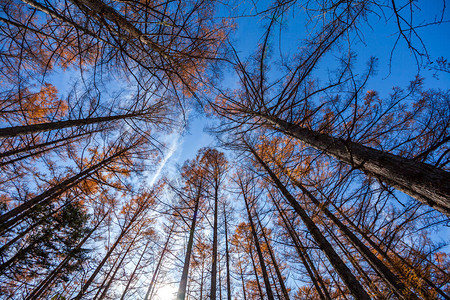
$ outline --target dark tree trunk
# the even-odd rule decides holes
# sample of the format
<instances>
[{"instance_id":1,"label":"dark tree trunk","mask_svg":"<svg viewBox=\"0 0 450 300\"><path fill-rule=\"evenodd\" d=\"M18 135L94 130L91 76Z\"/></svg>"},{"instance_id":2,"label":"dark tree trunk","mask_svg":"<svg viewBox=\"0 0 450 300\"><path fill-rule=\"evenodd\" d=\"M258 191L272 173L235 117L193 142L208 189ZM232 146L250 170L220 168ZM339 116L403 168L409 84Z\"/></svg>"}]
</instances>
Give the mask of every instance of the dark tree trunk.
<instances>
[{"instance_id":1,"label":"dark tree trunk","mask_svg":"<svg viewBox=\"0 0 450 300\"><path fill-rule=\"evenodd\" d=\"M250 243L250 256L254 272L260 297L260 299L264 299L264 296L261 285L259 278L259 276L255 261L254 260L253 251Z\"/></svg>"},{"instance_id":2,"label":"dark tree trunk","mask_svg":"<svg viewBox=\"0 0 450 300\"><path fill-rule=\"evenodd\" d=\"M0 216L0 232L2 233L19 221L27 217L32 211L33 207L39 204L45 204L50 202L92 174L105 166L121 155L122 155L132 147L132 146L121 150L98 163L71 177L67 179L37 196L12 209Z\"/></svg>"},{"instance_id":3,"label":"dark tree trunk","mask_svg":"<svg viewBox=\"0 0 450 300\"><path fill-rule=\"evenodd\" d=\"M199 206L201 193L201 184L198 188L198 192L195 201L195 205L194 212L191 225L190 230L189 238L187 247L185 257L183 270L177 295L177 300L184 300L186 295L186 290L191 256L194 239L195 228L196 224Z\"/></svg>"},{"instance_id":4,"label":"dark tree trunk","mask_svg":"<svg viewBox=\"0 0 450 300\"><path fill-rule=\"evenodd\" d=\"M52 284L55 279L59 274L66 266L72 258L74 253L80 249L97 229L104 220L109 213L109 210L97 223L94 227L77 245L64 259L31 293L27 296L26 300L38 299L42 298L43 293L47 292L51 283Z\"/></svg>"},{"instance_id":5,"label":"dark tree trunk","mask_svg":"<svg viewBox=\"0 0 450 300\"><path fill-rule=\"evenodd\" d=\"M118 237L112 246L105 255L104 257L97 267L86 282L82 286L80 292L72 300L79 300L83 297L87 290L94 280L115 249L120 243L122 239L133 227L138 217L146 208L146 204L144 204L136 210L128 223L121 231Z\"/></svg>"},{"instance_id":6,"label":"dark tree trunk","mask_svg":"<svg viewBox=\"0 0 450 300\"><path fill-rule=\"evenodd\" d=\"M280 209L279 204L272 196L272 199L283 221L284 226L289 235L294 243L295 249L301 260L318 293L320 298L324 300L331 300L331 296L330 296L321 276L315 267L301 242L299 238L292 227L292 224L288 220L281 208Z\"/></svg>"},{"instance_id":7,"label":"dark tree trunk","mask_svg":"<svg viewBox=\"0 0 450 300\"><path fill-rule=\"evenodd\" d=\"M153 292L154 288L159 272L159 270L163 261L165 254L168 250L168 246L173 232L173 230L175 223L172 223L168 236L162 250L157 264L154 271L148 288L146 294L143 300L147 300L151 299L151 296Z\"/></svg>"},{"instance_id":8,"label":"dark tree trunk","mask_svg":"<svg viewBox=\"0 0 450 300\"><path fill-rule=\"evenodd\" d=\"M41 154L46 152L63 146L68 144L80 139L81 137L92 134L100 130L94 130L96 131L78 133L74 135L61 138L58 139L32 145L30 144L21 148L9 150L0 154L0 158L8 157L9 156L16 155L33 150L38 149L38 151L30 153L26 155L14 158L7 161L0 162L0 166L7 165L23 159Z\"/></svg>"},{"instance_id":9,"label":"dark tree trunk","mask_svg":"<svg viewBox=\"0 0 450 300\"><path fill-rule=\"evenodd\" d=\"M247 300L246 291L245 283L243 273L242 266L242 262L240 258L239 251L238 253L238 260L240 275L242 287L243 297L244 300Z\"/></svg>"},{"instance_id":10,"label":"dark tree trunk","mask_svg":"<svg viewBox=\"0 0 450 300\"><path fill-rule=\"evenodd\" d=\"M257 213L255 213L260 229L261 227L262 235L263 237L273 264L277 278L280 284L281 289L284 299L290 299L287 289L284 282L284 279L279 268L278 263L276 259L271 246L265 232L264 228L261 223L260 219Z\"/></svg>"},{"instance_id":11,"label":"dark tree trunk","mask_svg":"<svg viewBox=\"0 0 450 300\"><path fill-rule=\"evenodd\" d=\"M229 261L230 261L228 245L228 227L227 216L225 208L225 203L223 209L224 218L225 242L226 262L227 282L226 281L227 287L227 300L231 300L231 285L230 270L230 266Z\"/></svg>"},{"instance_id":12,"label":"dark tree trunk","mask_svg":"<svg viewBox=\"0 0 450 300\"><path fill-rule=\"evenodd\" d=\"M352 166L354 168L361 170L370 176L373 176L429 206L449 216L450 216L450 173L427 164L364 146L357 143L336 138L310 130L274 117L261 116L268 120L276 129L288 135L300 140L318 150Z\"/></svg>"},{"instance_id":13,"label":"dark tree trunk","mask_svg":"<svg viewBox=\"0 0 450 300\"><path fill-rule=\"evenodd\" d=\"M214 210L213 233L213 238L212 261L211 278L210 299L212 300L216 300L217 288L217 269L218 235L218 191L219 187L216 181L216 184L214 188Z\"/></svg>"},{"instance_id":14,"label":"dark tree trunk","mask_svg":"<svg viewBox=\"0 0 450 300\"><path fill-rule=\"evenodd\" d=\"M331 203L339 213L353 229L361 235L377 253L381 255L394 269L396 266L393 262L391 258L386 251L385 251L376 243L364 232L357 226L337 207L332 203ZM422 276L421 272L417 272L413 266L411 265L402 257L395 251L391 249L391 251L397 258L401 260L410 272L419 278L421 278L425 282L445 299L450 300L450 297L441 289L434 284L434 283L424 276ZM401 267L398 271L404 271ZM424 293L427 294L427 291L423 290ZM408 276L407 271L404 275Z\"/></svg>"},{"instance_id":15,"label":"dark tree trunk","mask_svg":"<svg viewBox=\"0 0 450 300\"><path fill-rule=\"evenodd\" d=\"M326 255L332 265L350 291L356 299L370 299L369 296L355 277L350 269L346 265L335 251L332 245L328 242L314 222L307 214L306 212L289 192L287 189L274 173L258 155L253 148L247 145L250 152L252 152L256 159L269 175L273 182L283 195L288 201L300 217L310 233L320 248Z\"/></svg>"},{"instance_id":16,"label":"dark tree trunk","mask_svg":"<svg viewBox=\"0 0 450 300\"><path fill-rule=\"evenodd\" d=\"M73 127L77 127L86 125L125 119L130 118L146 115L143 113L130 113L128 114L118 115L98 117L89 118L72 120L68 120L45 123L11 127L4 128L0 128L0 138L13 137L28 134L48 131L67 128Z\"/></svg>"},{"instance_id":17,"label":"dark tree trunk","mask_svg":"<svg viewBox=\"0 0 450 300\"><path fill-rule=\"evenodd\" d=\"M363 279L366 285L371 291L373 296L378 299L383 299L381 293L376 285L372 280L367 273L362 267L358 261L356 260L355 255L352 255L349 250L339 239L336 235L331 228L324 224L324 226L327 231L344 254Z\"/></svg>"},{"instance_id":18,"label":"dark tree trunk","mask_svg":"<svg viewBox=\"0 0 450 300\"><path fill-rule=\"evenodd\" d=\"M380 260L376 256L360 239L329 210L323 205L321 205L320 201L298 181L290 177L291 181L310 199L317 208L324 213L327 218L331 220L348 239L363 257L374 269L383 280L399 298L404 299L406 294L413 298L415 298L404 285L390 269Z\"/></svg>"},{"instance_id":19,"label":"dark tree trunk","mask_svg":"<svg viewBox=\"0 0 450 300\"><path fill-rule=\"evenodd\" d=\"M122 265L125 259L128 255L131 249L134 245L135 241L139 234L141 228L139 228L138 232L137 232L125 251L116 267L115 266L114 271L113 273L109 279L108 282L99 298L100 300L105 298L108 291L111 285L114 281L117 273ZM108 274L107 278L110 275Z\"/></svg>"},{"instance_id":20,"label":"dark tree trunk","mask_svg":"<svg viewBox=\"0 0 450 300\"><path fill-rule=\"evenodd\" d=\"M252 236L255 244L255 247L257 251L258 259L260 264L266 290L267 295L267 299L272 300L274 300L274 298L270 283L268 274L261 248L259 243L259 239L256 230L251 213L246 193L247 192L243 186L242 187L242 193L244 200L247 212L249 223L250 223Z\"/></svg>"}]
</instances>

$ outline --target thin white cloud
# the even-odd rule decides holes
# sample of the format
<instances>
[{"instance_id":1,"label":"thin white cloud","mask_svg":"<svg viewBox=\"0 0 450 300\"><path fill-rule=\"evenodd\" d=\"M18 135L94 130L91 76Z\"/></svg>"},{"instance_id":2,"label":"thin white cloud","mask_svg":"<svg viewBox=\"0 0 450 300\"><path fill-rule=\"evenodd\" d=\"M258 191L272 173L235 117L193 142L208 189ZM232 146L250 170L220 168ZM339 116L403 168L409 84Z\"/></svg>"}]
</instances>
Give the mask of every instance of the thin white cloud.
<instances>
[{"instance_id":1,"label":"thin white cloud","mask_svg":"<svg viewBox=\"0 0 450 300\"><path fill-rule=\"evenodd\" d=\"M169 160L176 151L180 144L180 137L181 135L182 134L178 133L173 135L175 136L173 137L169 148L163 159L158 166L157 170L154 173L152 177L149 181L149 185L151 188L159 177L162 171Z\"/></svg>"}]
</instances>

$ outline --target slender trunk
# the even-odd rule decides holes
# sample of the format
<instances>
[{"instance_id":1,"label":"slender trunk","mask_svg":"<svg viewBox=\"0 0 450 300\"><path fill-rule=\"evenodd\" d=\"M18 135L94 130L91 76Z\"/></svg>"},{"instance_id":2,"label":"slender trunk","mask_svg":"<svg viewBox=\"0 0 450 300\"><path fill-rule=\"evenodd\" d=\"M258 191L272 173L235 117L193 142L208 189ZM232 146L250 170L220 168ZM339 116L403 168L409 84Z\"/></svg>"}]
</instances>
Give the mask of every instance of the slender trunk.
<instances>
[{"instance_id":1,"label":"slender trunk","mask_svg":"<svg viewBox=\"0 0 450 300\"><path fill-rule=\"evenodd\" d=\"M203 299L203 292L204 276L204 269L205 271L204 263L204 259L202 262L201 282L200 285L200 295L199 299Z\"/></svg>"},{"instance_id":2,"label":"slender trunk","mask_svg":"<svg viewBox=\"0 0 450 300\"><path fill-rule=\"evenodd\" d=\"M386 183L407 194L425 204L449 216L450 216L450 179L450 173L427 164L364 146L354 142L332 137L328 135L319 133L295 124L289 123L275 117L261 116L272 123L276 129L288 135L300 140L309 145L350 165L354 168L359 169L371 176L378 178Z\"/></svg>"},{"instance_id":3,"label":"slender trunk","mask_svg":"<svg viewBox=\"0 0 450 300\"><path fill-rule=\"evenodd\" d=\"M99 298L100 300L104 298L105 298L106 295L111 285L115 279L115 277L118 271L125 259L128 255L131 249L134 245L135 241L139 234L142 227L138 229L138 232L137 232L125 251L117 266L117 267L114 268L114 271L112 275L109 279L108 282Z\"/></svg>"},{"instance_id":4,"label":"slender trunk","mask_svg":"<svg viewBox=\"0 0 450 300\"><path fill-rule=\"evenodd\" d=\"M143 257L147 250L149 243L150 245L150 241L149 239L145 245L144 250L143 250L139 259L134 268L133 273L132 272L129 280L128 278L127 286L126 284L124 291L123 289L122 297L120 297L120 300L126 299L125 298L125 296L127 292L130 287L131 283L132 282L141 262Z\"/></svg>"},{"instance_id":5,"label":"slender trunk","mask_svg":"<svg viewBox=\"0 0 450 300\"><path fill-rule=\"evenodd\" d=\"M250 246L250 256L254 272L256 280L259 293L260 297L260 299L264 299L264 295L262 289L259 279L259 276L257 268L254 260L253 251L251 245Z\"/></svg>"},{"instance_id":6,"label":"slender trunk","mask_svg":"<svg viewBox=\"0 0 450 300\"><path fill-rule=\"evenodd\" d=\"M0 265L0 274L4 274L4 271L10 266L18 260L24 257L29 251L31 249L40 241L37 239L34 240L34 241L27 246L23 248L20 249L16 254L6 261Z\"/></svg>"},{"instance_id":7,"label":"slender trunk","mask_svg":"<svg viewBox=\"0 0 450 300\"><path fill-rule=\"evenodd\" d=\"M31 293L27 296L26 300L29 300L42 298L43 293L49 289L50 284L52 284L55 279L59 274L66 266L72 258L75 252L79 250L86 242L104 220L109 213L109 212L105 213L101 220L99 220L92 230L80 241L77 245L64 259Z\"/></svg>"},{"instance_id":8,"label":"slender trunk","mask_svg":"<svg viewBox=\"0 0 450 300\"><path fill-rule=\"evenodd\" d=\"M218 192L219 186L217 182L216 183L214 190L214 210L213 233L213 238L212 261L211 278L210 299L212 300L216 300L217 288L217 255L218 249L217 251L218 245Z\"/></svg>"},{"instance_id":9,"label":"slender trunk","mask_svg":"<svg viewBox=\"0 0 450 300\"><path fill-rule=\"evenodd\" d=\"M287 219L280 207L278 202L273 198L272 199L281 217L285 228L294 243L295 248L301 260L319 295L320 299L325 300L331 300L331 296L330 296L326 287L319 273L312 262L309 256L297 235L294 231L291 224Z\"/></svg>"},{"instance_id":10,"label":"slender trunk","mask_svg":"<svg viewBox=\"0 0 450 300\"><path fill-rule=\"evenodd\" d=\"M242 267L242 263L239 252L238 253L238 263L240 272L241 284L242 284L243 298L245 300L247 300L246 293L245 283L243 273Z\"/></svg>"},{"instance_id":11,"label":"slender trunk","mask_svg":"<svg viewBox=\"0 0 450 300\"><path fill-rule=\"evenodd\" d=\"M111 255L112 253L119 244L124 236L131 230L137 218L144 210L146 206L144 205L138 209L130 220L126 227L123 228L120 234L112 246L108 251L100 263L94 271L89 278L83 285L78 295L73 298L73 300L80 300L84 295L91 284Z\"/></svg>"},{"instance_id":12,"label":"slender trunk","mask_svg":"<svg viewBox=\"0 0 450 300\"><path fill-rule=\"evenodd\" d=\"M145 296L144 300L149 300L150 295L153 293L154 288L161 265L162 264L165 253L168 251L168 247L171 237L175 223L172 223L172 225L169 231L169 233L163 248L159 257L159 259L154 271L148 288Z\"/></svg>"},{"instance_id":13,"label":"slender trunk","mask_svg":"<svg viewBox=\"0 0 450 300\"><path fill-rule=\"evenodd\" d=\"M367 273L362 267L359 262L355 259L355 256L351 254L347 247L343 244L330 228L325 224L324 225L324 226L326 230L330 235L350 262L353 266L358 272L363 279L367 286L372 292L372 296L373 296L378 299L383 299L382 295L378 288L372 280Z\"/></svg>"},{"instance_id":14,"label":"slender trunk","mask_svg":"<svg viewBox=\"0 0 450 300\"><path fill-rule=\"evenodd\" d=\"M348 300L347 294L342 288L340 284L336 279L334 275L333 277L333 272L328 268L326 264L324 264L324 266L328 274L329 274L332 281L336 287L339 291L340 295L346 300ZM337 298L334 294L333 297L333 298Z\"/></svg>"},{"instance_id":15,"label":"slender trunk","mask_svg":"<svg viewBox=\"0 0 450 300\"><path fill-rule=\"evenodd\" d=\"M255 213L257 221L262 232L262 234L274 267L277 278L280 284L281 289L284 299L290 299L287 289L284 282L284 279L279 268L277 261L274 254L271 246L265 232L264 228L261 223L260 219L257 213Z\"/></svg>"},{"instance_id":16,"label":"slender trunk","mask_svg":"<svg viewBox=\"0 0 450 300\"><path fill-rule=\"evenodd\" d=\"M65 207L73 201L69 200L61 206L40 218L37 222L34 223L29 226L23 231L18 234L12 239L10 240L0 248L0 254L4 253L8 248L26 235L35 229L40 225L48 221L48 218L60 211ZM73 197L74 200L77 197Z\"/></svg>"},{"instance_id":17,"label":"slender trunk","mask_svg":"<svg viewBox=\"0 0 450 300\"><path fill-rule=\"evenodd\" d=\"M18 136L33 133L45 132L48 131L73 127L77 127L86 125L125 119L130 118L146 115L146 113L128 113L130 114L117 115L98 117L87 118L83 119L59 121L44 123L33 124L29 125L0 128L0 138L5 138Z\"/></svg>"},{"instance_id":18,"label":"slender trunk","mask_svg":"<svg viewBox=\"0 0 450 300\"><path fill-rule=\"evenodd\" d=\"M261 249L259 242L259 240L250 210L250 209L245 189L242 186L242 193L244 200L250 225L253 238L257 252L259 261L263 275L264 282L268 299L270 300L274 300L273 292L272 292L266 267Z\"/></svg>"},{"instance_id":19,"label":"slender trunk","mask_svg":"<svg viewBox=\"0 0 450 300\"><path fill-rule=\"evenodd\" d=\"M283 299L280 293L280 289L277 283L277 281L274 274L273 269L270 267L268 267L268 274L269 274L273 284L272 285L273 291L274 289L275 293L274 295L276 299Z\"/></svg>"},{"instance_id":20,"label":"slender trunk","mask_svg":"<svg viewBox=\"0 0 450 300\"><path fill-rule=\"evenodd\" d=\"M6 161L0 163L0 166L4 166L23 159L44 153L51 150L68 144L80 139L82 137L100 131L98 130L88 132L84 132L74 135L46 142L36 144L32 145L30 144L25 146L21 148L11 150L0 153L0 158L8 157L9 156L16 155L33 150L39 149L39 151L31 153L30 154ZM51 145L53 147L47 147Z\"/></svg>"},{"instance_id":21,"label":"slender trunk","mask_svg":"<svg viewBox=\"0 0 450 300\"><path fill-rule=\"evenodd\" d=\"M402 271L404 276L408 276L407 272L403 272L403 268L396 268L398 267L392 260L386 251L382 250L380 246L376 243L364 232L357 226L337 207L331 201L331 203L339 213L353 229L361 235L377 253L381 255L392 267L398 269L396 270ZM402 261L409 271L419 278L423 280L434 290L439 294L445 299L450 300L450 297L443 291L438 287L429 279L423 276L422 276L420 272L416 272L415 268L406 261L398 253L391 249L390 251L398 258ZM426 290L421 290L426 294Z\"/></svg>"},{"instance_id":22,"label":"slender trunk","mask_svg":"<svg viewBox=\"0 0 450 300\"><path fill-rule=\"evenodd\" d=\"M100 295L104 289L104 287L108 285L109 283L108 279L109 279L111 274L114 270L118 270L116 268L116 266L119 261L121 254L115 259L113 264L107 273L104 277L101 284L99 286L98 284L97 292L93 298L91 299L93 300L97 300L97 299Z\"/></svg>"},{"instance_id":23,"label":"slender trunk","mask_svg":"<svg viewBox=\"0 0 450 300\"><path fill-rule=\"evenodd\" d=\"M225 202L224 204L223 211L224 217L225 243L226 261L227 283L226 281L227 287L227 300L231 300L231 285L230 270L230 266L229 261L230 261L228 245L228 227L227 216L225 208Z\"/></svg>"},{"instance_id":24,"label":"slender trunk","mask_svg":"<svg viewBox=\"0 0 450 300\"><path fill-rule=\"evenodd\" d=\"M115 159L133 147L131 146L119 151L98 163L71 177L56 185L39 195L14 208L0 216L0 232L2 233L17 222L25 218L32 213L33 209L32 208L39 204L45 204L50 202L92 174L113 161Z\"/></svg>"},{"instance_id":25,"label":"slender trunk","mask_svg":"<svg viewBox=\"0 0 450 300\"><path fill-rule=\"evenodd\" d=\"M350 241L352 244L383 280L400 299L406 299L404 295L409 295L409 297L415 298L411 293L398 278L395 274L391 272L389 268L379 259L376 256L352 231L335 216L332 212L327 209L325 205L322 205L318 199L298 181L289 176L292 182L312 201L314 205L322 211L339 229Z\"/></svg>"},{"instance_id":26,"label":"slender trunk","mask_svg":"<svg viewBox=\"0 0 450 300\"><path fill-rule=\"evenodd\" d=\"M198 189L198 193L195 200L195 205L194 212L191 225L189 238L185 256L184 265L182 274L178 291L177 296L177 300L184 300L186 296L186 292L187 282L190 264L191 255L194 239L195 228L196 224L199 206L201 193L201 183Z\"/></svg>"},{"instance_id":27,"label":"slender trunk","mask_svg":"<svg viewBox=\"0 0 450 300\"><path fill-rule=\"evenodd\" d=\"M218 264L218 274L219 290L219 299L222 300L222 286L221 281L222 283L221 277L221 273L222 269L221 268L221 264Z\"/></svg>"},{"instance_id":28,"label":"slender trunk","mask_svg":"<svg viewBox=\"0 0 450 300\"><path fill-rule=\"evenodd\" d=\"M278 178L262 159L258 155L253 148L247 145L249 150L260 164L267 172L278 189L288 201L300 217L310 233L320 248L326 255L329 260L348 288L356 299L371 299L355 277L350 270L335 251L330 243L328 242L314 222L281 182Z\"/></svg>"}]
</instances>

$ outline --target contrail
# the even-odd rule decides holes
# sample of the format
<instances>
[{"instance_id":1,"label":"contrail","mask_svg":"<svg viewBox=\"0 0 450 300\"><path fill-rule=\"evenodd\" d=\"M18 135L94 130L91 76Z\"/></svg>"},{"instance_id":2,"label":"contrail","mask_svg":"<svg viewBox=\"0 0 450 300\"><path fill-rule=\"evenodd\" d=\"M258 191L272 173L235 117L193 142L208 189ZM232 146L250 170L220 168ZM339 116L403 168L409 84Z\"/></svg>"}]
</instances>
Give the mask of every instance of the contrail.
<instances>
[{"instance_id":1,"label":"contrail","mask_svg":"<svg viewBox=\"0 0 450 300\"><path fill-rule=\"evenodd\" d=\"M152 178L149 183L150 187L151 188L154 184L158 178L167 162L175 152L179 146L180 134L177 134L175 138L172 139L172 142L170 146L168 151L159 165Z\"/></svg>"}]
</instances>

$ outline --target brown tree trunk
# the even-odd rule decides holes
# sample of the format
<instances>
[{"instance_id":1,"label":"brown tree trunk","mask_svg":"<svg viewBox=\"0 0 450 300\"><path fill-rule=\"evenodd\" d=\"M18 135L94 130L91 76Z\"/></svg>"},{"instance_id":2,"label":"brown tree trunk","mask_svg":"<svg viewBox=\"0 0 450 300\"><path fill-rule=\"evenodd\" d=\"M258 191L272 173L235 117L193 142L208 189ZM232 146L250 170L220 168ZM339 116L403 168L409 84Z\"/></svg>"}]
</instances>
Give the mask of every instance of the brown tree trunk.
<instances>
[{"instance_id":1,"label":"brown tree trunk","mask_svg":"<svg viewBox=\"0 0 450 300\"><path fill-rule=\"evenodd\" d=\"M194 212L190 229L189 239L188 242L185 257L183 270L178 291L177 296L177 300L184 300L186 296L186 290L191 256L194 239L195 228L196 224L199 207L201 192L201 183L198 187L198 192L195 201L195 205Z\"/></svg>"},{"instance_id":2,"label":"brown tree trunk","mask_svg":"<svg viewBox=\"0 0 450 300\"><path fill-rule=\"evenodd\" d=\"M246 193L247 193L246 189L242 185L241 187L243 196L247 212L249 222L251 227L251 231L257 252L258 257L261 268L263 275L264 282L267 295L267 299L272 300L274 300L274 298L269 279L266 266L264 260L264 259L259 242L259 240L253 220L250 209ZM242 181L241 184L243 184Z\"/></svg>"},{"instance_id":3,"label":"brown tree trunk","mask_svg":"<svg viewBox=\"0 0 450 300\"><path fill-rule=\"evenodd\" d=\"M212 260L211 279L210 298L212 300L216 300L217 288L217 269L218 235L218 193L219 185L216 181L214 188L214 210L213 233L213 237Z\"/></svg>"},{"instance_id":4,"label":"brown tree trunk","mask_svg":"<svg viewBox=\"0 0 450 300\"><path fill-rule=\"evenodd\" d=\"M331 300L331 296L330 296L326 287L320 275L305 250L298 237L292 228L292 225L288 221L284 213L279 206L278 202L272 198L273 201L283 221L284 226L289 235L294 243L295 248L308 274L312 281L315 288L319 295L322 300Z\"/></svg>"},{"instance_id":5,"label":"brown tree trunk","mask_svg":"<svg viewBox=\"0 0 450 300\"><path fill-rule=\"evenodd\" d=\"M354 168L361 170L370 176L373 176L429 206L449 216L450 216L450 173L427 164L364 146L357 143L336 138L287 122L275 117L261 116L270 122L274 128L307 144L350 165Z\"/></svg>"},{"instance_id":6,"label":"brown tree trunk","mask_svg":"<svg viewBox=\"0 0 450 300\"><path fill-rule=\"evenodd\" d=\"M331 201L331 203L339 213L353 229L361 235L377 253L381 255L394 269L397 266L393 262L391 258L386 251L382 250L380 246L376 243L364 232L357 226L337 207ZM438 287L429 279L421 275L420 272L416 272L413 266L412 266L402 257L395 251L391 249L390 251L398 258L401 260L408 269L410 271L416 276L425 281L428 285L445 299L450 300L450 297L443 291ZM401 267L398 271L404 271ZM408 276L408 274L403 273L404 276ZM427 292L424 289L423 291L426 295Z\"/></svg>"},{"instance_id":7,"label":"brown tree trunk","mask_svg":"<svg viewBox=\"0 0 450 300\"><path fill-rule=\"evenodd\" d=\"M175 224L176 223L172 223L168 236L162 250L157 264L154 271L148 288L146 294L143 300L147 300L151 299L151 296L153 292L154 288L159 272L159 270L163 261L164 256L167 251L168 251L168 247L173 231Z\"/></svg>"},{"instance_id":8,"label":"brown tree trunk","mask_svg":"<svg viewBox=\"0 0 450 300\"><path fill-rule=\"evenodd\" d=\"M260 228L261 228L262 234L263 237L273 264L278 281L280 284L281 289L283 296L286 300L290 299L287 289L284 282L284 279L279 268L278 263L276 259L271 246L265 232L264 228L261 223L260 219L257 213L255 213L256 218Z\"/></svg>"},{"instance_id":9,"label":"brown tree trunk","mask_svg":"<svg viewBox=\"0 0 450 300\"><path fill-rule=\"evenodd\" d=\"M130 146L119 151L98 163L71 177L56 185L39 195L14 208L0 216L0 232L2 233L17 222L27 217L32 211L32 209L35 205L48 203L68 190L95 172L110 163L115 159L126 152L134 146Z\"/></svg>"},{"instance_id":10,"label":"brown tree trunk","mask_svg":"<svg viewBox=\"0 0 450 300\"><path fill-rule=\"evenodd\" d=\"M73 253L81 248L104 220L109 213L109 212L105 213L101 220L98 221L94 227L77 245L51 273L27 296L26 300L38 299L42 298L43 293L45 293L49 288L50 284L52 284L55 279L61 271L69 262L72 259Z\"/></svg>"},{"instance_id":11,"label":"brown tree trunk","mask_svg":"<svg viewBox=\"0 0 450 300\"><path fill-rule=\"evenodd\" d=\"M125 119L130 118L146 115L145 113L131 113L127 114L119 115L97 117L81 119L60 121L45 123L34 124L30 125L18 126L4 128L0 128L0 138L13 137L28 134L48 131L67 128L72 127L77 127L86 125Z\"/></svg>"},{"instance_id":12,"label":"brown tree trunk","mask_svg":"<svg viewBox=\"0 0 450 300\"><path fill-rule=\"evenodd\" d=\"M226 264L227 280L226 285L227 283L227 300L231 300L231 287L230 268L230 263L229 265L230 259L229 255L228 240L228 227L227 216L225 207L225 203L224 202L223 208L224 220L225 240Z\"/></svg>"},{"instance_id":13,"label":"brown tree trunk","mask_svg":"<svg viewBox=\"0 0 450 300\"><path fill-rule=\"evenodd\" d=\"M327 218L331 220L350 241L352 244L383 280L400 299L406 299L405 294L414 299L414 297L411 293L390 269L380 260L376 256L354 233L335 216L332 212L327 209L325 205L321 205L320 201L298 181L290 176L289 177L294 184L294 185L300 188L301 191L311 200L313 204L323 212Z\"/></svg>"},{"instance_id":14,"label":"brown tree trunk","mask_svg":"<svg viewBox=\"0 0 450 300\"><path fill-rule=\"evenodd\" d=\"M255 261L254 260L253 251L250 243L250 256L254 272L260 297L260 299L264 299L264 296L261 285L259 278L259 276Z\"/></svg>"},{"instance_id":15,"label":"brown tree trunk","mask_svg":"<svg viewBox=\"0 0 450 300\"><path fill-rule=\"evenodd\" d=\"M240 274L241 282L242 286L243 298L245 300L247 300L245 283L243 273L242 266L242 262L238 251L238 262Z\"/></svg>"},{"instance_id":16,"label":"brown tree trunk","mask_svg":"<svg viewBox=\"0 0 450 300\"><path fill-rule=\"evenodd\" d=\"M1 162L0 165L1 166L7 165L17 161L41 154L56 148L61 147L68 144L78 140L82 137L100 131L98 130L88 132L84 132L74 135L42 143L32 145L30 144L21 148L9 150L0 154L0 158L8 157L9 156L16 155L33 150L39 149L39 151L28 154L27 155ZM47 147L51 145L53 147Z\"/></svg>"},{"instance_id":17,"label":"brown tree trunk","mask_svg":"<svg viewBox=\"0 0 450 300\"><path fill-rule=\"evenodd\" d=\"M378 299L383 299L382 295L378 288L372 280L367 273L356 259L354 255L352 255L348 249L339 239L336 235L331 228L329 228L325 223L324 226L326 230L330 235L350 262L364 280L364 281L366 285L372 292L372 296L376 296L374 297Z\"/></svg>"},{"instance_id":18,"label":"brown tree trunk","mask_svg":"<svg viewBox=\"0 0 450 300\"><path fill-rule=\"evenodd\" d=\"M350 270L335 251L332 246L323 235L312 219L308 216L306 212L289 192L287 189L273 172L259 156L254 149L247 145L248 149L260 164L266 171L276 186L298 214L316 242L327 257L334 268L355 298L358 299L370 299L369 296L355 277Z\"/></svg>"}]
</instances>

